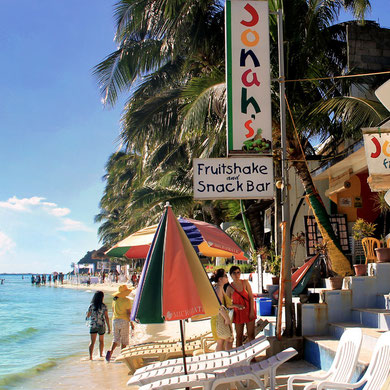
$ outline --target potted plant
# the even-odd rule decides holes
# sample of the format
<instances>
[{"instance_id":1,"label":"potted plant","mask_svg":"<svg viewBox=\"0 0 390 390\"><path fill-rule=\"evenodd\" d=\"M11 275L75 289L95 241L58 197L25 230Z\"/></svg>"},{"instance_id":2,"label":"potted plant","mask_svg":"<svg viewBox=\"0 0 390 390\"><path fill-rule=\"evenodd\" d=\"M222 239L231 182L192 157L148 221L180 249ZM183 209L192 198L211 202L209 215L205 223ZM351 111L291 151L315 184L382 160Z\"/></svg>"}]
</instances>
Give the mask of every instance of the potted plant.
<instances>
[{"instance_id":1,"label":"potted plant","mask_svg":"<svg viewBox=\"0 0 390 390\"><path fill-rule=\"evenodd\" d=\"M272 279L272 283L275 285L279 283L280 271L281 258L279 254L278 256L275 251L274 246L275 245L271 244L271 247L266 249L267 250L263 250L263 255L265 258L265 270L273 275Z\"/></svg>"},{"instance_id":2,"label":"potted plant","mask_svg":"<svg viewBox=\"0 0 390 390\"><path fill-rule=\"evenodd\" d=\"M381 263L386 262L390 262L390 248L386 246L386 240L384 236L382 236L380 242L381 240L381 248L375 248L376 255L377 259L377 262Z\"/></svg>"},{"instance_id":3,"label":"potted plant","mask_svg":"<svg viewBox=\"0 0 390 390\"><path fill-rule=\"evenodd\" d=\"M332 270L331 264L328 257L327 248L327 243L326 241L322 241L317 244L316 247L317 252L321 254L320 255L324 261L326 265L328 279L329 283L329 287L331 290L335 290L343 288L342 287L343 277L339 275Z\"/></svg>"},{"instance_id":4,"label":"potted plant","mask_svg":"<svg viewBox=\"0 0 390 390\"><path fill-rule=\"evenodd\" d=\"M374 236L376 225L377 224L368 222L361 218L357 219L352 228L353 237L355 241L359 242L366 237L370 237ZM367 266L365 262L361 263L362 258L364 260L364 256L359 256L360 263L353 265L355 272L356 276L362 276L366 275L367 270Z\"/></svg>"}]
</instances>

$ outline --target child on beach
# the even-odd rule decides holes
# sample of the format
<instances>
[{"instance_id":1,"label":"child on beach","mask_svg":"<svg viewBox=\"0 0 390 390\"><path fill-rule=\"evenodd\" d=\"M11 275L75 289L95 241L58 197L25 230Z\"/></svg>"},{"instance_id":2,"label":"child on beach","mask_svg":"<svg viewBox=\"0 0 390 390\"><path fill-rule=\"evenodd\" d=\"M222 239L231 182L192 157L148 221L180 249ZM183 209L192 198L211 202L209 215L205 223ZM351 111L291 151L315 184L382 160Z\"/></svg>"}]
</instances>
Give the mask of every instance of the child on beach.
<instances>
[{"instance_id":1,"label":"child on beach","mask_svg":"<svg viewBox=\"0 0 390 390\"><path fill-rule=\"evenodd\" d=\"M104 335L106 330L105 325L107 323L108 334L110 334L110 326L108 314L106 305L103 303L104 293L101 291L97 291L94 295L91 302L86 315L86 319L90 321L90 337L91 339L89 347L89 352L90 360L93 360L93 351L97 336L99 333L99 347L100 357L103 357L104 341Z\"/></svg>"},{"instance_id":2,"label":"child on beach","mask_svg":"<svg viewBox=\"0 0 390 390\"><path fill-rule=\"evenodd\" d=\"M129 325L130 323L133 330L134 325L130 320L130 316L132 305L131 301L126 297L131 293L132 289L128 289L127 285L121 285L118 287L118 291L113 294L114 298L112 303L113 315L112 319L113 323L113 341L110 350L106 354L106 361L109 362L114 351L117 346L121 344L121 349L125 348L129 343Z\"/></svg>"}]
</instances>

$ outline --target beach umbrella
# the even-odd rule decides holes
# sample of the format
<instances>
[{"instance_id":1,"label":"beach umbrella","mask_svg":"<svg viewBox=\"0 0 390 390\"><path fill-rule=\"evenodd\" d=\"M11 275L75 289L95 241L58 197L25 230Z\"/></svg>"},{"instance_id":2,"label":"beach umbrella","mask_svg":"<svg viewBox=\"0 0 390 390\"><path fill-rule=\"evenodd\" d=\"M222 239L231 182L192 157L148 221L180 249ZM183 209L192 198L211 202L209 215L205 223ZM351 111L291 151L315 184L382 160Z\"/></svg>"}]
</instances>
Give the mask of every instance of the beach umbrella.
<instances>
[{"instance_id":1,"label":"beach umbrella","mask_svg":"<svg viewBox=\"0 0 390 390\"><path fill-rule=\"evenodd\" d=\"M206 222L192 219L179 217L178 220L183 229L197 253L201 253L205 256L214 257L229 257L234 256L238 260L247 260L241 248L222 230L216 226ZM146 258L148 252L158 225L153 225L136 232L119 242L105 253L109 257L120 257L124 256L128 258Z\"/></svg>"},{"instance_id":2,"label":"beach umbrella","mask_svg":"<svg viewBox=\"0 0 390 390\"><path fill-rule=\"evenodd\" d=\"M219 310L220 304L218 299L205 271L191 243L179 222L172 212L171 207L167 206L165 211L156 230L150 250L145 261L131 314L131 320L146 324L157 323L179 320L182 340L184 368L186 372L185 359L185 352L183 328L183 320L191 318L199 318L217 315Z\"/></svg>"}]
</instances>

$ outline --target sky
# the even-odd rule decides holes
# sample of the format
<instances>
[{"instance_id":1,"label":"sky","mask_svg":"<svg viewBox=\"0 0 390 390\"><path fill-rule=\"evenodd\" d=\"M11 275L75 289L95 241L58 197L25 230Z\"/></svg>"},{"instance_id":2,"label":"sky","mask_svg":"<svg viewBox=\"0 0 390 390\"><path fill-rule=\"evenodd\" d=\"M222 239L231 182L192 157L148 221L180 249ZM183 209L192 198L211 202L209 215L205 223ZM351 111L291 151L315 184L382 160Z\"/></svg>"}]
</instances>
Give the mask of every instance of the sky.
<instances>
[{"instance_id":1,"label":"sky","mask_svg":"<svg viewBox=\"0 0 390 390\"><path fill-rule=\"evenodd\" d=\"M104 189L103 177L106 160L118 147L119 122L125 95L113 109L103 107L96 80L92 74L92 68L115 49L113 7L117 0L0 0L0 46L1 50L0 79L0 272L26 272L47 273L55 271L69 272L71 262L77 262L89 251L100 247L97 234L98 225L94 223L94 217L99 211L99 202ZM384 27L390 28L389 0L372 0L373 12L367 19L378 21ZM347 15L341 15L343 21L351 18Z\"/></svg>"}]
</instances>

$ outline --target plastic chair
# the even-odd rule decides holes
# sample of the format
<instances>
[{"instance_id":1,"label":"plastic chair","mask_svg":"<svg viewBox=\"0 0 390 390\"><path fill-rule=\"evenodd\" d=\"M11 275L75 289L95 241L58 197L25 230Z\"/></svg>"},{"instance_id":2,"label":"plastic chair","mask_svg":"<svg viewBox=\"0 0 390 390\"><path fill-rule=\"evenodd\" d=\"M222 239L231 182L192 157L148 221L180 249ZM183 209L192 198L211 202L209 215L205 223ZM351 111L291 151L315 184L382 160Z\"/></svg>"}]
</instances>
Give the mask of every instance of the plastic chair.
<instances>
[{"instance_id":1,"label":"plastic chair","mask_svg":"<svg viewBox=\"0 0 390 390\"><path fill-rule=\"evenodd\" d=\"M242 345L238 347L233 348L227 351L221 351L201 354L194 356L187 357L186 360L187 364L195 363L217 359L224 357L230 357L240 352L248 349L267 340L266 336L260 336L253 340ZM159 369L178 365L183 366L183 361L182 357L177 359L172 359L149 364L145 366L138 369L137 370L134 375L133 378L146 372Z\"/></svg>"},{"instance_id":2,"label":"plastic chair","mask_svg":"<svg viewBox=\"0 0 390 390\"><path fill-rule=\"evenodd\" d=\"M347 383L351 380L357 361L362 341L362 332L361 328L348 328L343 334L340 340L333 363L327 373L320 375L312 375L308 374L304 375L299 374L290 376L287 383L287 390L293 390L293 382L297 380L309 382L303 389L305 390L316 389L319 381L329 381L337 383Z\"/></svg>"},{"instance_id":3,"label":"plastic chair","mask_svg":"<svg viewBox=\"0 0 390 390\"><path fill-rule=\"evenodd\" d=\"M250 382L251 381L255 382L259 389L265 390L264 377L269 375L270 379L270 389L275 390L275 382L276 371L279 366L290 359L298 353L294 348L289 348L265 360L245 366L233 367L228 368L223 372L199 372L191 374L169 377L142 386L138 390L143 390L162 389L166 390L171 389L202 387L206 390L213 390L222 384L240 383L244 381Z\"/></svg>"},{"instance_id":4,"label":"plastic chair","mask_svg":"<svg viewBox=\"0 0 390 390\"><path fill-rule=\"evenodd\" d=\"M355 383L335 383L327 381L318 384L318 390L333 389L353 389L360 388L363 384L362 390L379 390L383 387L390 372L390 332L386 332L380 336L377 342L369 365L362 379Z\"/></svg>"},{"instance_id":5,"label":"plastic chair","mask_svg":"<svg viewBox=\"0 0 390 390\"><path fill-rule=\"evenodd\" d=\"M376 254L374 249L376 248L380 248L381 247L381 243L378 239L371 237L366 237L362 239L362 243L364 254L366 259L366 263L371 262L375 263L377 260Z\"/></svg>"},{"instance_id":6,"label":"plastic chair","mask_svg":"<svg viewBox=\"0 0 390 390\"><path fill-rule=\"evenodd\" d=\"M207 356L210 354L203 355L207 358L205 359L194 362L190 360L186 364L188 374L200 372L206 373L204 372L226 371L229 367L248 366L254 357L258 356L271 346L268 340L264 339L263 341L241 350L241 351L213 359L214 358ZM150 371L144 372L136 371L132 378L128 381L127 385L145 385L159 380L163 380L168 377L175 377L184 375L183 360L180 364L167 366Z\"/></svg>"}]
</instances>

